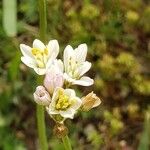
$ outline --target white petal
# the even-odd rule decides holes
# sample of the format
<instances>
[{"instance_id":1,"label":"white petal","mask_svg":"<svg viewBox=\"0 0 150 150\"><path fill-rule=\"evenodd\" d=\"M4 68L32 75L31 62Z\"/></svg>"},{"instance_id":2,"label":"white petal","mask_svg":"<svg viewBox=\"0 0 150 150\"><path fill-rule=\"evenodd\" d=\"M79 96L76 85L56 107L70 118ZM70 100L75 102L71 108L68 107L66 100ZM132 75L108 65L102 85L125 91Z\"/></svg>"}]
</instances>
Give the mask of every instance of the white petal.
<instances>
[{"instance_id":1,"label":"white petal","mask_svg":"<svg viewBox=\"0 0 150 150\"><path fill-rule=\"evenodd\" d=\"M59 60L55 59L54 61L50 60L52 61L47 63L50 63L46 66L50 66L48 68L48 70L51 70L53 67L54 69L57 73L62 73L63 75L64 66L62 60L58 59Z\"/></svg>"},{"instance_id":2,"label":"white petal","mask_svg":"<svg viewBox=\"0 0 150 150\"><path fill-rule=\"evenodd\" d=\"M79 47L75 49L76 58L78 62L84 62L86 58L87 52L87 45L86 44L82 44L78 46Z\"/></svg>"},{"instance_id":3,"label":"white petal","mask_svg":"<svg viewBox=\"0 0 150 150\"><path fill-rule=\"evenodd\" d=\"M64 55L63 56L65 69L67 69L69 62L70 56L71 58L74 54L74 51L72 47L69 45L67 46L66 47L64 51Z\"/></svg>"},{"instance_id":4,"label":"white petal","mask_svg":"<svg viewBox=\"0 0 150 150\"><path fill-rule=\"evenodd\" d=\"M74 104L70 107L75 110L79 109L82 104L82 102L80 98L76 97L75 98L71 98L75 101Z\"/></svg>"},{"instance_id":5,"label":"white petal","mask_svg":"<svg viewBox=\"0 0 150 150\"><path fill-rule=\"evenodd\" d=\"M46 64L46 71L50 68L53 62L53 60L49 58Z\"/></svg>"},{"instance_id":6,"label":"white petal","mask_svg":"<svg viewBox=\"0 0 150 150\"><path fill-rule=\"evenodd\" d=\"M68 74L64 73L64 79L69 82L71 82L71 83L75 81L75 79L72 79Z\"/></svg>"},{"instance_id":7,"label":"white petal","mask_svg":"<svg viewBox=\"0 0 150 150\"><path fill-rule=\"evenodd\" d=\"M31 52L31 47L28 46L24 44L20 44L20 47L22 54L26 57L34 58Z\"/></svg>"},{"instance_id":8,"label":"white petal","mask_svg":"<svg viewBox=\"0 0 150 150\"><path fill-rule=\"evenodd\" d=\"M78 68L79 70L79 72L80 76L81 76L87 72L87 70L88 72L91 67L91 63L87 61L82 63L84 64L82 65Z\"/></svg>"},{"instance_id":9,"label":"white petal","mask_svg":"<svg viewBox=\"0 0 150 150\"><path fill-rule=\"evenodd\" d=\"M55 109L50 103L49 107L46 108L49 115L50 113L50 115L53 114L59 114L59 111L55 110Z\"/></svg>"},{"instance_id":10,"label":"white petal","mask_svg":"<svg viewBox=\"0 0 150 150\"><path fill-rule=\"evenodd\" d=\"M89 86L93 84L94 82L94 80L88 77L84 76L81 78L79 79L81 80L76 80L73 82L71 83L73 84L85 86Z\"/></svg>"},{"instance_id":11,"label":"white petal","mask_svg":"<svg viewBox=\"0 0 150 150\"><path fill-rule=\"evenodd\" d=\"M53 75L59 74L62 73L59 67L57 62L55 60L55 63L52 63L49 69L49 72Z\"/></svg>"},{"instance_id":12,"label":"white petal","mask_svg":"<svg viewBox=\"0 0 150 150\"><path fill-rule=\"evenodd\" d=\"M33 41L33 48L37 48L41 50L44 50L46 47L45 46L40 40L36 39Z\"/></svg>"},{"instance_id":13,"label":"white petal","mask_svg":"<svg viewBox=\"0 0 150 150\"><path fill-rule=\"evenodd\" d=\"M65 89L64 93L70 97L75 97L75 95L76 95L74 90L70 89Z\"/></svg>"},{"instance_id":14,"label":"white petal","mask_svg":"<svg viewBox=\"0 0 150 150\"><path fill-rule=\"evenodd\" d=\"M29 57L23 57L25 56L21 57L21 61L26 65L31 68L35 68L36 67L36 63L34 59L32 59Z\"/></svg>"},{"instance_id":15,"label":"white petal","mask_svg":"<svg viewBox=\"0 0 150 150\"><path fill-rule=\"evenodd\" d=\"M55 107L56 100L58 99L58 94L59 90L64 90L64 89L60 87L56 87L58 88L55 88L52 98L52 102L50 102L54 104Z\"/></svg>"},{"instance_id":16,"label":"white petal","mask_svg":"<svg viewBox=\"0 0 150 150\"><path fill-rule=\"evenodd\" d=\"M63 73L64 67L62 60L58 59L60 60L56 60L57 65L60 71Z\"/></svg>"},{"instance_id":17,"label":"white petal","mask_svg":"<svg viewBox=\"0 0 150 150\"><path fill-rule=\"evenodd\" d=\"M34 68L34 70L38 75L42 75L46 74L46 69L44 68L36 68L38 67Z\"/></svg>"},{"instance_id":18,"label":"white petal","mask_svg":"<svg viewBox=\"0 0 150 150\"><path fill-rule=\"evenodd\" d=\"M50 40L47 46L48 50L48 57L51 57L52 55L53 53L53 56L54 60L57 56L59 52L59 45L57 40Z\"/></svg>"},{"instance_id":19,"label":"white petal","mask_svg":"<svg viewBox=\"0 0 150 150\"><path fill-rule=\"evenodd\" d=\"M65 111L60 111L60 115L65 118L68 118L73 119L75 112L73 109L69 109Z\"/></svg>"},{"instance_id":20,"label":"white petal","mask_svg":"<svg viewBox=\"0 0 150 150\"><path fill-rule=\"evenodd\" d=\"M59 90L63 90L63 88L62 88L59 87L55 88L52 98L51 102L49 106L49 110L51 111L60 112L56 110L55 111L55 106L58 98L58 94Z\"/></svg>"}]
</instances>

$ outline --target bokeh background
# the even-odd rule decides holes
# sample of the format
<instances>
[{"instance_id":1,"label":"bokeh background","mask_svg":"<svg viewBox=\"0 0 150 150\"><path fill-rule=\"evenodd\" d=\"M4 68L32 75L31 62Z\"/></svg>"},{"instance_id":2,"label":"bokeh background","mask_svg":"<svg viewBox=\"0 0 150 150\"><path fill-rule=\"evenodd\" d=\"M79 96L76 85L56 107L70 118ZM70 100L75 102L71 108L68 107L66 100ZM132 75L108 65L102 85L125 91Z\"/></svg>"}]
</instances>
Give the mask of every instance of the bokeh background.
<instances>
[{"instance_id":1,"label":"bokeh background","mask_svg":"<svg viewBox=\"0 0 150 150\"><path fill-rule=\"evenodd\" d=\"M78 95L82 96L93 90L101 98L102 103L99 107L88 112L82 112L76 116L74 120L67 120L66 124L70 130L69 134L74 150L149 150L150 142L150 4L149 0L62 0L47 0L47 14L48 22L47 41L51 39L58 39L60 46L60 53L59 57L61 58L63 53L64 48L68 43L74 47L82 43L87 43L88 47L88 55L87 59L92 62L92 68L87 74L95 79L95 84L90 87L76 87ZM4 0L0 2L0 95L0 150L36 150L38 143L37 138L35 106L32 93L37 85L36 81L37 75L30 69L20 62L20 58L21 54L19 48L19 43L24 43L32 46L32 42L35 38L39 38L39 21L37 0ZM52 130L54 123L47 114L46 116L47 132L49 143L49 148L55 150L64 150L60 140L53 136Z\"/></svg>"}]
</instances>

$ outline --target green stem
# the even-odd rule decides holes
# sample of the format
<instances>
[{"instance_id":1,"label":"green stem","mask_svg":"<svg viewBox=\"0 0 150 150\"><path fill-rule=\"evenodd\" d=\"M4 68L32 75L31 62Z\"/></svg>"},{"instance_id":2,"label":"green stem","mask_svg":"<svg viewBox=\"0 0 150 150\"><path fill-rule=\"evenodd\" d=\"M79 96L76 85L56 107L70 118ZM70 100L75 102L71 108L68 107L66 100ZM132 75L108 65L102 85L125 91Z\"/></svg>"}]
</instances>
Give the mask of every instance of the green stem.
<instances>
[{"instance_id":1,"label":"green stem","mask_svg":"<svg viewBox=\"0 0 150 150\"><path fill-rule=\"evenodd\" d=\"M72 150L72 148L70 142L69 137L67 135L62 138L62 139L65 149L66 150Z\"/></svg>"},{"instance_id":2,"label":"green stem","mask_svg":"<svg viewBox=\"0 0 150 150\"><path fill-rule=\"evenodd\" d=\"M40 150L48 150L48 147L46 135L45 119L44 106L38 105L37 105L37 112L36 110L37 120L38 134L39 138ZM40 40L45 43L46 41L46 34L47 26L46 9L46 1L44 0L38 0L39 4L38 6L39 8L39 17L40 33ZM38 83L39 85L43 82L42 77L39 77L38 79Z\"/></svg>"},{"instance_id":3,"label":"green stem","mask_svg":"<svg viewBox=\"0 0 150 150\"><path fill-rule=\"evenodd\" d=\"M39 19L40 29L40 39L43 40L41 41L45 43L46 41L46 37L47 27L47 23L46 8L46 0L38 0L39 2L39 15L40 21Z\"/></svg>"},{"instance_id":4,"label":"green stem","mask_svg":"<svg viewBox=\"0 0 150 150\"><path fill-rule=\"evenodd\" d=\"M46 109L42 106L37 104L37 118L38 132L40 146L40 150L48 150L47 139L46 140L45 125L45 118L44 109Z\"/></svg>"}]
</instances>

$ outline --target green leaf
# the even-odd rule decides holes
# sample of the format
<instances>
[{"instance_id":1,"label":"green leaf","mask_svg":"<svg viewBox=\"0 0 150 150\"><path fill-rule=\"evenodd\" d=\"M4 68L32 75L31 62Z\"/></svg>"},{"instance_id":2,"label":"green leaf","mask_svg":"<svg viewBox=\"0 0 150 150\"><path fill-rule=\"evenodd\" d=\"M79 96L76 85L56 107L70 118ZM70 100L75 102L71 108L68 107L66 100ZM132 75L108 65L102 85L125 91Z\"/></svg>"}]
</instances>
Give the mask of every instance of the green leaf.
<instances>
[{"instance_id":1,"label":"green leaf","mask_svg":"<svg viewBox=\"0 0 150 150\"><path fill-rule=\"evenodd\" d=\"M17 0L3 0L3 26L5 31L7 35L8 36L12 37L16 35L17 31Z\"/></svg>"},{"instance_id":2,"label":"green leaf","mask_svg":"<svg viewBox=\"0 0 150 150\"><path fill-rule=\"evenodd\" d=\"M8 70L8 74L11 81L15 81L17 78L17 76L19 72L20 59L21 55L20 57L20 52L19 51L17 52L16 53L14 57L11 61L11 63Z\"/></svg>"}]
</instances>

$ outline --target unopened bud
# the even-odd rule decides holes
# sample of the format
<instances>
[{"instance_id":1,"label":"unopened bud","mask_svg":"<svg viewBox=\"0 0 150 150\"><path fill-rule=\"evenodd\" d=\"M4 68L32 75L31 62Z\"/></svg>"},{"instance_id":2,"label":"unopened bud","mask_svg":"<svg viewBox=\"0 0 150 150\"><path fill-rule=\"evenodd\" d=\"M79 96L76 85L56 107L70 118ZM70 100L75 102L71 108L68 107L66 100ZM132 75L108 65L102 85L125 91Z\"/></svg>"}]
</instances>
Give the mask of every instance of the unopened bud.
<instances>
[{"instance_id":1,"label":"unopened bud","mask_svg":"<svg viewBox=\"0 0 150 150\"><path fill-rule=\"evenodd\" d=\"M54 127L53 131L54 135L55 135L59 138L61 138L67 135L68 133L68 128L63 124L61 124L57 123Z\"/></svg>"},{"instance_id":2,"label":"unopened bud","mask_svg":"<svg viewBox=\"0 0 150 150\"><path fill-rule=\"evenodd\" d=\"M44 80L44 85L50 94L54 94L53 93L56 87L62 87L64 82L63 73L58 69L60 68L56 68L58 67L54 65L52 66L51 67L47 73Z\"/></svg>"},{"instance_id":3,"label":"unopened bud","mask_svg":"<svg viewBox=\"0 0 150 150\"><path fill-rule=\"evenodd\" d=\"M37 104L46 106L50 104L51 100L51 98L49 94L43 86L38 86L36 89L36 90L33 95L34 95L34 100Z\"/></svg>"},{"instance_id":4,"label":"unopened bud","mask_svg":"<svg viewBox=\"0 0 150 150\"><path fill-rule=\"evenodd\" d=\"M95 94L92 92L90 93L86 96L82 98L82 110L84 111L88 111L93 108L98 106L99 104L100 106L101 100L95 95L97 94Z\"/></svg>"}]
</instances>

